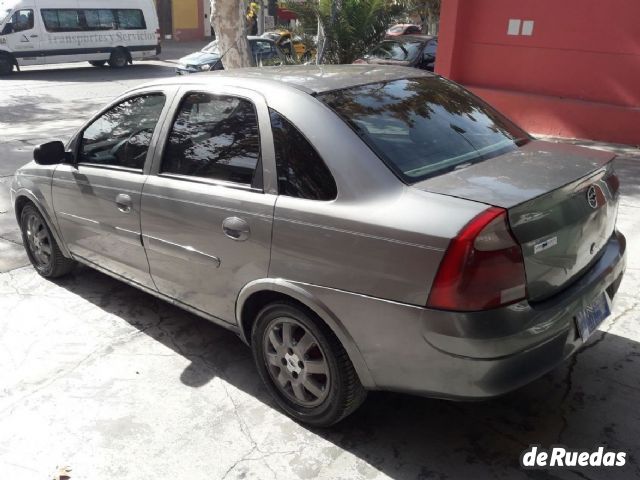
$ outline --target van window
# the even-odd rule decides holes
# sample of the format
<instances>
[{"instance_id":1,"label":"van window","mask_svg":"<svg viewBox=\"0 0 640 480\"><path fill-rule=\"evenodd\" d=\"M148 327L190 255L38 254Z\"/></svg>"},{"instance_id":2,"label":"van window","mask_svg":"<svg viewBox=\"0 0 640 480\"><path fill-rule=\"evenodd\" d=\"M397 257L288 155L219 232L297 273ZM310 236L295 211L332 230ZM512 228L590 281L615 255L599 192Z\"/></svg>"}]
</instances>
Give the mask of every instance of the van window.
<instances>
[{"instance_id":1,"label":"van window","mask_svg":"<svg viewBox=\"0 0 640 480\"><path fill-rule=\"evenodd\" d=\"M71 9L42 9L41 11L46 30L49 32L75 32L84 30L83 26L81 25L79 11Z\"/></svg>"},{"instance_id":2,"label":"van window","mask_svg":"<svg viewBox=\"0 0 640 480\"><path fill-rule=\"evenodd\" d=\"M105 9L92 9L90 10L83 10L87 28L89 30L115 30L117 27L116 19L113 10Z\"/></svg>"},{"instance_id":3,"label":"van window","mask_svg":"<svg viewBox=\"0 0 640 480\"><path fill-rule=\"evenodd\" d=\"M116 9L119 29L124 30L146 29L146 25L145 23L144 16L141 10L125 9Z\"/></svg>"},{"instance_id":4,"label":"van window","mask_svg":"<svg viewBox=\"0 0 640 480\"><path fill-rule=\"evenodd\" d=\"M53 33L85 31L124 30L139 30L146 29L146 24L142 10L138 9L42 9L41 11L46 30Z\"/></svg>"},{"instance_id":5,"label":"van window","mask_svg":"<svg viewBox=\"0 0 640 480\"><path fill-rule=\"evenodd\" d=\"M13 32L19 32L34 29L34 14L33 10L29 9L25 9L23 10L19 10L14 13L11 20L13 27Z\"/></svg>"}]
</instances>

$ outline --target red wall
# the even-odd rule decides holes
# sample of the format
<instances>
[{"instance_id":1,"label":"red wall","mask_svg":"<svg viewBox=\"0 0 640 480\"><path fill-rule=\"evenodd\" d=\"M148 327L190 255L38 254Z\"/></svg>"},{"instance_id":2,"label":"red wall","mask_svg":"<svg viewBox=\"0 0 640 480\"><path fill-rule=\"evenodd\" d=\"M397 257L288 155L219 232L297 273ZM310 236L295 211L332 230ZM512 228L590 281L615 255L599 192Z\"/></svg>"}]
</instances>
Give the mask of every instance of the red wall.
<instances>
[{"instance_id":1,"label":"red wall","mask_svg":"<svg viewBox=\"0 0 640 480\"><path fill-rule=\"evenodd\" d=\"M438 58L436 68L437 72L469 87L532 132L640 145L640 1L636 0L472 0L443 0ZM509 19L534 20L532 36L511 36L507 34Z\"/></svg>"}]
</instances>

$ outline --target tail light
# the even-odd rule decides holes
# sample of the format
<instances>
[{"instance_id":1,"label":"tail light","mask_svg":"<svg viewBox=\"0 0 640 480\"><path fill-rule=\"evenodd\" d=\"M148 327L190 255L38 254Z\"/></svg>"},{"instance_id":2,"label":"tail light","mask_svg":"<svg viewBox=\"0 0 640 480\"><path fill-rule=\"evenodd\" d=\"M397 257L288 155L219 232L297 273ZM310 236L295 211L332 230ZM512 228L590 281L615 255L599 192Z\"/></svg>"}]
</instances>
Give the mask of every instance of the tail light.
<instances>
[{"instance_id":1,"label":"tail light","mask_svg":"<svg viewBox=\"0 0 640 480\"><path fill-rule=\"evenodd\" d=\"M427 307L439 309L463 311L473 311L489 309L516 302L526 297L526 278L521 248L514 238L508 225L506 210L493 207L484 211L469 222L449 245L434 280L428 300Z\"/></svg>"},{"instance_id":2,"label":"tail light","mask_svg":"<svg viewBox=\"0 0 640 480\"><path fill-rule=\"evenodd\" d=\"M156 36L156 39L159 41L157 42L161 42L161 32L160 28L157 28L155 32Z\"/></svg>"}]
</instances>

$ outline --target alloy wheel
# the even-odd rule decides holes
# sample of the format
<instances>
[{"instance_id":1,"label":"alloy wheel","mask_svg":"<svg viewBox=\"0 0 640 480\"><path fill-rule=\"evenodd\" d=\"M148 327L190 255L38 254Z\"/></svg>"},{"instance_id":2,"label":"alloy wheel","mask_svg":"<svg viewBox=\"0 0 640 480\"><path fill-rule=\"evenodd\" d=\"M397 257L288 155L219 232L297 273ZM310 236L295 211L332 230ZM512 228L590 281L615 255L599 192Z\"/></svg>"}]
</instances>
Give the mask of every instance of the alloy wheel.
<instances>
[{"instance_id":1,"label":"alloy wheel","mask_svg":"<svg viewBox=\"0 0 640 480\"><path fill-rule=\"evenodd\" d=\"M26 219L26 238L29 250L39 267L46 268L50 265L52 256L52 245L48 230L42 219L37 214L30 214Z\"/></svg>"},{"instance_id":2,"label":"alloy wheel","mask_svg":"<svg viewBox=\"0 0 640 480\"><path fill-rule=\"evenodd\" d=\"M293 403L305 407L313 407L322 403L327 397L329 393L331 378L329 367L324 353L318 341L312 333L299 322L292 318L275 318L265 330L263 355L267 369L275 385L284 396Z\"/></svg>"}]
</instances>

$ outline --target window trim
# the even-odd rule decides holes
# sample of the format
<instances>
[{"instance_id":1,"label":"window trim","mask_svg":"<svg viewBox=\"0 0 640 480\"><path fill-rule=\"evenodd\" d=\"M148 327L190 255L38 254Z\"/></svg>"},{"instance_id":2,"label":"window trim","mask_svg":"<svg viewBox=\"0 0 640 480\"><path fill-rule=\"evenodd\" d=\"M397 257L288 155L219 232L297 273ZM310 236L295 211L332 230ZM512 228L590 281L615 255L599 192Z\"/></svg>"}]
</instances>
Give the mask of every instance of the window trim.
<instances>
[{"instance_id":1,"label":"window trim","mask_svg":"<svg viewBox=\"0 0 640 480\"><path fill-rule=\"evenodd\" d=\"M152 151L153 137L156 136L163 120L164 112L171 100L165 91L154 90L146 92L139 92L123 98L119 99L102 110L89 121L77 134L74 139L75 144L73 154L76 167L83 166L89 166L112 170L125 171L142 174L147 164L150 160L149 155ZM147 155L141 168L126 167L117 165L102 164L98 164L90 162L81 162L80 157L82 143L86 130L107 113L122 104L133 99L148 96L160 96L164 97L165 101L159 117L153 132L151 141L147 151Z\"/></svg>"},{"instance_id":2,"label":"window trim","mask_svg":"<svg viewBox=\"0 0 640 480\"><path fill-rule=\"evenodd\" d=\"M250 185L233 182L231 182L204 177L194 176L172 173L158 173L157 176L163 178L167 178L177 180L222 187L231 188L239 190L250 191L256 193L264 193L262 189L257 188Z\"/></svg>"},{"instance_id":3,"label":"window trim","mask_svg":"<svg viewBox=\"0 0 640 480\"><path fill-rule=\"evenodd\" d=\"M158 169L155 175L166 178L172 178L180 180L231 188L255 192L264 194L264 181L263 162L262 133L260 127L260 119L258 110L254 99L240 94L228 92L214 92L201 89L181 91L175 100L177 104L168 124L166 130L163 140L163 145L159 154ZM182 106L187 97L192 94L202 94L209 95L213 97L229 97L242 99L250 102L255 112L258 131L259 156L251 183L244 183L228 181L206 177L173 173L163 171L163 166L165 161L166 153L173 127L181 111ZM257 170L261 168L260 181L255 184Z\"/></svg>"}]
</instances>

